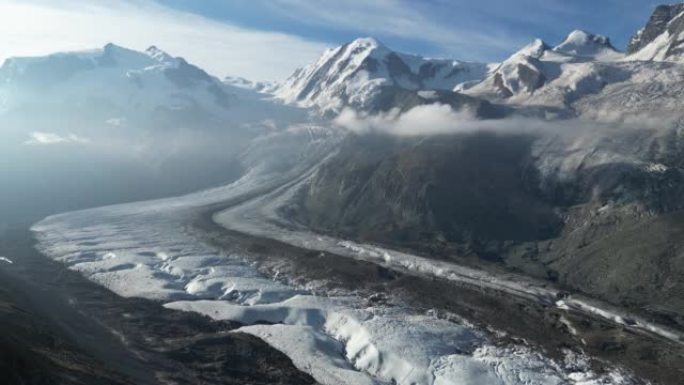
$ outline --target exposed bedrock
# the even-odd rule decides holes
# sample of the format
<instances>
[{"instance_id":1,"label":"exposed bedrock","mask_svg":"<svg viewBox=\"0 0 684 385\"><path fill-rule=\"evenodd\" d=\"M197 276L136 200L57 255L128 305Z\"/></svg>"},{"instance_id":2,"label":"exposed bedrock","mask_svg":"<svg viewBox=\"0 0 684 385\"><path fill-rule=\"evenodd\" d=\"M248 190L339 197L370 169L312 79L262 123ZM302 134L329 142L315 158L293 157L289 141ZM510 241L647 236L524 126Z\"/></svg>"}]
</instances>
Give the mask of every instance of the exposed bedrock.
<instances>
[{"instance_id":1,"label":"exposed bedrock","mask_svg":"<svg viewBox=\"0 0 684 385\"><path fill-rule=\"evenodd\" d=\"M338 155L322 166L310 181L301 188L293 203L281 209L281 214L317 231L354 239L416 250L429 257L455 259L463 263L504 265L634 309L647 310L671 324L684 325L684 256L681 252L684 232L683 196L684 176L677 159L681 159L680 136L675 132L655 134L641 131L625 131L592 138L592 143L585 143L581 133L575 135L476 133L420 138L402 138L377 135L351 136L343 145Z\"/></svg>"}]
</instances>

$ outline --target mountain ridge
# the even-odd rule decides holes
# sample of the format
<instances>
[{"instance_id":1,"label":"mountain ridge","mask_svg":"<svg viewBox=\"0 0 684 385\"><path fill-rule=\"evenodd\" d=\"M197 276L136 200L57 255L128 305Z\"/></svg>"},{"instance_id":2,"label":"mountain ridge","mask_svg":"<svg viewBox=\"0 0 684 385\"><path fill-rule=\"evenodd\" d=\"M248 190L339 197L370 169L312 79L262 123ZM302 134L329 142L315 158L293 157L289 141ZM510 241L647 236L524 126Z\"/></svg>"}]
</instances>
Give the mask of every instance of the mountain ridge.
<instances>
[{"instance_id":1,"label":"mountain ridge","mask_svg":"<svg viewBox=\"0 0 684 385\"><path fill-rule=\"evenodd\" d=\"M660 5L655 8L646 25L632 36L628 45L627 53L644 60L653 59L658 57L658 51L663 49L659 46L666 46L666 51L660 53L660 59L663 60L668 57L668 52L672 47L676 48L681 42L678 38L673 41L674 36L684 32L684 20L682 18L684 11L684 5L683 3L668 5ZM639 54L640 51L646 51L645 53ZM649 50L645 49L650 46Z\"/></svg>"},{"instance_id":2,"label":"mountain ridge","mask_svg":"<svg viewBox=\"0 0 684 385\"><path fill-rule=\"evenodd\" d=\"M351 133L339 151L314 174L281 209L282 216L307 229L327 235L416 251L429 258L439 258L482 266L491 263L538 277L645 314L679 329L684 328L683 275L684 270L682 202L684 187L684 114L681 109L684 86L684 64L672 58L638 58L667 31L645 44L637 53L619 54L606 37L577 30L555 48L537 38L491 70L481 82L460 91L469 96L518 111L533 107L542 109L541 119L516 119L482 122L473 129L454 118L451 134L402 136L391 132ZM435 123L426 117L412 122L418 129ZM551 114L550 106L568 114ZM672 18L664 22L673 29ZM607 50L611 55L593 55Z\"/></svg>"},{"instance_id":3,"label":"mountain ridge","mask_svg":"<svg viewBox=\"0 0 684 385\"><path fill-rule=\"evenodd\" d=\"M444 59L426 59L422 57L395 52L373 38L359 38L349 43L327 51L314 63L295 71L274 93L277 98L287 103L292 103L307 107L317 107L326 112L331 111L338 114L344 107L349 106L360 109L371 109L374 95L380 87L393 86L412 91L427 90L449 91L462 84L481 79L488 70L488 64Z\"/></svg>"},{"instance_id":4,"label":"mountain ridge","mask_svg":"<svg viewBox=\"0 0 684 385\"><path fill-rule=\"evenodd\" d=\"M553 325L552 331L572 344L553 343L558 350L596 353L656 382L678 384L681 334L668 332L684 330L684 122L681 103L684 92L684 65L674 60L639 59L637 55L650 52L651 44L669 43L667 30L650 41L642 31L644 47L629 56L617 51L606 37L577 29L555 47L538 38L495 65L427 58L395 52L374 38L362 38L330 50L277 87L237 78L215 79L201 69L153 47L139 53L110 44L96 53L56 55L48 65L23 71L17 63L0 84L0 96L21 101L22 91L46 104L58 96L75 116L92 112L83 100L99 99L97 121L138 111L141 115L169 113L159 130L164 138L172 128L188 123L189 133L177 142L194 142L204 121L211 123L208 138L219 159L234 157L236 169L232 184L169 200L55 216L34 227L60 261L73 248L86 250L80 262L95 262L104 268L95 274L154 278L151 285L132 286L127 279L113 282L125 294L139 290L172 298L216 299L227 306L226 286L249 305L264 300L279 314L285 314L268 287L286 277L322 288L284 270L295 258L272 265L275 279L242 288L228 282L223 269L185 273L186 263L165 252L211 255L211 265L236 251L268 256L271 241L305 245L301 263L324 266L320 273L328 278L342 263L341 273L354 284L366 277L374 295L364 296L363 308L402 303L386 300L382 282L403 281L408 292L419 282L402 274L429 271L432 282L456 275L479 284L487 275L464 275L445 266L470 267L475 271L524 274L555 290L542 295L538 307L525 309ZM234 224L226 242L248 235L250 247L213 256L215 248L185 248L203 237L201 222ZM569 299L576 295L606 302L610 307L582 305L601 317L576 320ZM643 347L625 338L634 331L672 336ZM227 106L217 106L208 86L230 95ZM477 287L503 301L512 299L495 285ZM526 296L537 289L522 282L509 288ZM357 265L367 261L372 274L359 276ZM401 365L391 365L404 373L391 379L412 383ZM349 338L330 350L338 360ZM473 352L449 349L446 353L459 359ZM576 332L591 323L591 339ZM420 309L444 310L418 299ZM180 151L181 165L197 155ZM122 249L114 260L108 257L113 244ZM541 324L520 316L527 329ZM47 111L48 125L62 117ZM250 118L237 125L232 119L241 114ZM511 383L520 382L520 372L514 369ZM446 302L458 297L436 291ZM304 118L287 120L284 110ZM277 313L271 326L276 327L284 320ZM399 251L420 257L402 260ZM584 381L573 368L571 380ZM504 338L529 341L514 333ZM307 247L330 242L331 248ZM418 349L425 334L417 333ZM626 312L605 312L613 306ZM123 263L122 271L111 267Z\"/></svg>"}]
</instances>

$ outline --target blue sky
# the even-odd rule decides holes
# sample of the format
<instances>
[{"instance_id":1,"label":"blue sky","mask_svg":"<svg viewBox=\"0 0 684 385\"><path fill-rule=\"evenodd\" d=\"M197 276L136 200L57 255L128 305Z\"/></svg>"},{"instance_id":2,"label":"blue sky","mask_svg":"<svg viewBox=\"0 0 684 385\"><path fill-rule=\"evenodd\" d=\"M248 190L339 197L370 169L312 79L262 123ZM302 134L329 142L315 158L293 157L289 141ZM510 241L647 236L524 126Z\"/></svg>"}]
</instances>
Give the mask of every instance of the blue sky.
<instances>
[{"instance_id":1,"label":"blue sky","mask_svg":"<svg viewBox=\"0 0 684 385\"><path fill-rule=\"evenodd\" d=\"M167 6L253 29L283 32L334 45L348 41L360 36L374 36L395 49L435 56L443 56L474 60L498 61L504 58L516 48L538 37L553 45L562 40L572 29L583 29L609 36L617 48L624 49L630 36L643 25L658 1L642 0L253 0L157 0Z\"/></svg>"},{"instance_id":2,"label":"blue sky","mask_svg":"<svg viewBox=\"0 0 684 385\"><path fill-rule=\"evenodd\" d=\"M155 45L175 56L182 56L217 76L240 76L255 80L282 80L299 67L314 61L325 49L364 36L376 37L392 48L403 52L473 61L500 61L538 36L553 45L558 43L573 29L583 29L609 36L617 48L624 49L630 36L645 23L658 1L644 0L0 0L0 62L8 57L45 55L54 52L98 48L109 42L139 50Z\"/></svg>"}]
</instances>

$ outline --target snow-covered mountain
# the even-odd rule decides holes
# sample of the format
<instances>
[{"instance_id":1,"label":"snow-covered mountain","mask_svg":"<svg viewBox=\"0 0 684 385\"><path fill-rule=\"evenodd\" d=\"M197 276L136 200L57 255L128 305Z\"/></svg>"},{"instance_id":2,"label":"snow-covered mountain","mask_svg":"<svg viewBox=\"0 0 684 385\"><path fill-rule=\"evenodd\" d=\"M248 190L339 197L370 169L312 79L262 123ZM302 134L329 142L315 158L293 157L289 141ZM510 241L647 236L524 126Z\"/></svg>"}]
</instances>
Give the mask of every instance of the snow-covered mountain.
<instances>
[{"instance_id":1,"label":"snow-covered mountain","mask_svg":"<svg viewBox=\"0 0 684 385\"><path fill-rule=\"evenodd\" d=\"M521 49L499 65L485 80L468 90L469 94L485 97L494 97L498 96L507 98L520 93L530 94L544 85L557 70L557 62L549 63L541 59L552 49L541 39L537 39Z\"/></svg>"},{"instance_id":2,"label":"snow-covered mountain","mask_svg":"<svg viewBox=\"0 0 684 385\"><path fill-rule=\"evenodd\" d=\"M504 384L587 383L640 384L652 379L654 383L679 384L684 322L684 129L684 63L676 61L683 5L659 7L646 28L634 38L626 56L613 47L607 37L576 29L555 47L537 39L497 65L430 59L395 52L373 39L360 39L330 51L280 85L259 84L240 78L217 79L198 68L154 48L140 53L109 45L100 50L7 61L0 71L0 101L7 114L39 112L53 123L65 113L91 116L114 125L134 118L165 117L164 123L205 121L224 128L229 122L262 120L289 125L236 140L236 135L207 134L210 145L191 153L178 151L181 174L199 173L218 160L233 156L237 167L230 185L178 198L92 210L53 217L34 227L42 251L117 293L166 301L166 306L250 325L241 330L262 338L323 384L441 384L458 382ZM474 110L480 119L539 111L543 119L513 119L478 122L441 106L414 108L433 103ZM301 106L332 116L348 107L363 111L336 119L370 127L345 132ZM217 156L191 169L184 164L209 146ZM535 277L540 285L505 273L506 268ZM494 357L486 352L490 342L505 349ZM612 364L634 370L638 380L630 373L612 370ZM177 142L195 142L197 129ZM163 153L172 147L165 144L146 151ZM305 124L293 125L289 117L302 115ZM232 231L224 241L217 225ZM592 296L583 306L576 293ZM263 99L268 92L285 103ZM612 305L599 307L596 297ZM516 341L525 341L528 353Z\"/></svg>"},{"instance_id":3,"label":"snow-covered mountain","mask_svg":"<svg viewBox=\"0 0 684 385\"><path fill-rule=\"evenodd\" d=\"M174 58L153 46L144 52L138 52L107 43L102 49L80 52L54 54L45 57L8 59L0 70L0 80L5 96L2 107L6 110L22 107L26 104L52 104L56 103L108 105L112 108L150 113L159 107L174 110L202 107L208 111L217 114L229 109L236 99L235 95L229 94L211 75L179 58Z\"/></svg>"},{"instance_id":4,"label":"snow-covered mountain","mask_svg":"<svg viewBox=\"0 0 684 385\"><path fill-rule=\"evenodd\" d=\"M377 96L382 93L382 88L388 87L411 91L426 90L444 90L449 91L483 79L489 71L490 66L486 64L442 59L428 59L418 56L395 52L373 38L361 38L347 44L327 51L314 63L298 70L279 87L275 91L276 97L288 103L293 103L307 107L316 107L325 112L335 113L347 106L363 110L372 110Z\"/></svg>"},{"instance_id":5,"label":"snow-covered mountain","mask_svg":"<svg viewBox=\"0 0 684 385\"><path fill-rule=\"evenodd\" d=\"M579 58L586 58L603 61L614 60L620 59L622 55L611 43L609 38L605 36L593 34L582 30L575 30L569 34L565 40L553 49L553 51L559 53L571 56L576 59Z\"/></svg>"},{"instance_id":6,"label":"snow-covered mountain","mask_svg":"<svg viewBox=\"0 0 684 385\"><path fill-rule=\"evenodd\" d=\"M576 29L570 33L564 41L553 47L538 38L501 63L489 64L439 59L430 59L395 52L372 38L363 38L326 52L314 63L298 70L280 86L267 90L286 103L316 108L325 114L336 114L346 107L368 112L382 111L391 108L407 109L416 104L435 103L451 104L457 110L465 103L450 103L454 98L434 98L430 101L420 100L420 91L439 91L444 95L453 93L464 94L473 98L497 103L530 105L529 100L541 89L561 79L549 88L554 88L552 100L541 100L541 106L567 107L568 102L585 93L597 92L606 83L612 81L608 64L622 60L624 55L613 47L608 37ZM396 102L409 99L415 101L406 105L399 104L388 106L386 100ZM466 105L476 104L472 99L468 99ZM563 89L559 92L555 85Z\"/></svg>"},{"instance_id":7,"label":"snow-covered mountain","mask_svg":"<svg viewBox=\"0 0 684 385\"><path fill-rule=\"evenodd\" d=\"M610 70L603 71L609 64L621 60L625 56L614 48L607 37L579 30L571 32L563 42L553 48L538 38L512 55L502 63L482 82L465 91L468 94L489 99L501 100L513 104L525 104L543 89L554 89L552 98L545 100L534 100L535 104L558 106L565 106L568 101L576 99L577 95L599 91L610 76Z\"/></svg>"},{"instance_id":8,"label":"snow-covered mountain","mask_svg":"<svg viewBox=\"0 0 684 385\"><path fill-rule=\"evenodd\" d=\"M0 68L0 113L29 115L52 113L76 118L81 121L109 123L120 126L127 122L143 125L155 120L164 125L173 124L214 125L266 119L272 116L287 118L303 114L296 109L265 101L254 91L222 82L198 67L179 57L174 57L153 46L142 53L112 44L108 44L100 49L77 52L58 53L42 57L9 58Z\"/></svg>"},{"instance_id":9,"label":"snow-covered mountain","mask_svg":"<svg viewBox=\"0 0 684 385\"><path fill-rule=\"evenodd\" d=\"M631 39L627 51L633 60L659 60L661 61L682 59L684 51L684 4L675 4L673 5L661 5L656 8L645 27L638 31Z\"/></svg>"}]
</instances>

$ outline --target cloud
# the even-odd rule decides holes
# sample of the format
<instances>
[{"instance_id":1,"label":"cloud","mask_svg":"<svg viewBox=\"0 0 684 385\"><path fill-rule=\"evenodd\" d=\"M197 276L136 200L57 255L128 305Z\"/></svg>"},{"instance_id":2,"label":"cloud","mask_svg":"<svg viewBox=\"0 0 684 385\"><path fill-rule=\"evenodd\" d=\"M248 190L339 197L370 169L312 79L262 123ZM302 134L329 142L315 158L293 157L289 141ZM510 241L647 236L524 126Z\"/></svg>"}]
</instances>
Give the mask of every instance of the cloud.
<instances>
[{"instance_id":1,"label":"cloud","mask_svg":"<svg viewBox=\"0 0 684 385\"><path fill-rule=\"evenodd\" d=\"M52 145L56 144L77 143L89 143L91 140L72 134L67 134L65 137L55 133L37 132L32 132L29 139L23 143L29 145Z\"/></svg>"},{"instance_id":2,"label":"cloud","mask_svg":"<svg viewBox=\"0 0 684 385\"><path fill-rule=\"evenodd\" d=\"M473 114L466 111L454 111L450 106L441 104L431 104L415 107L404 113L400 113L397 108L387 113L372 115L366 115L351 109L344 109L333 122L337 125L356 133L383 133L401 136L413 136L443 134L471 131L477 123Z\"/></svg>"},{"instance_id":3,"label":"cloud","mask_svg":"<svg viewBox=\"0 0 684 385\"><path fill-rule=\"evenodd\" d=\"M259 31L210 20L204 17L171 9L147 0L106 1L102 0L30 0L0 0L0 61L12 56L27 56L44 55L58 51L77 50L101 47L110 42L141 51L154 44L173 55L182 56L216 76L239 75L255 80L280 80L291 74L296 68L306 64L318 57L327 45L283 33Z\"/></svg>"},{"instance_id":4,"label":"cloud","mask_svg":"<svg viewBox=\"0 0 684 385\"><path fill-rule=\"evenodd\" d=\"M457 111L448 105L437 103L417 106L405 112L401 113L397 108L385 113L370 115L350 109L344 109L333 122L338 126L359 134L375 133L388 134L398 136L423 136L465 133L479 131L487 131L507 133L531 133L551 130L559 132L565 132L576 131L578 126L587 124L576 121L551 121L539 119L519 117L513 117L505 119L492 119L484 120L477 118L472 111L465 109Z\"/></svg>"},{"instance_id":5,"label":"cloud","mask_svg":"<svg viewBox=\"0 0 684 385\"><path fill-rule=\"evenodd\" d=\"M624 45L630 36L645 23L652 9L657 4L641 0L603 0L599 2L591 0L490 0L468 1L440 0L419 1L415 0L261 0L257 0L252 3L265 4L264 11L279 14L289 18L292 23L306 24L327 31L372 35L400 46L404 43L427 54L434 54L466 60L500 61L534 38L542 38L550 43L560 42L570 31L580 28L610 36L618 46ZM619 15L620 23L614 22Z\"/></svg>"},{"instance_id":6,"label":"cloud","mask_svg":"<svg viewBox=\"0 0 684 385\"><path fill-rule=\"evenodd\" d=\"M437 103L417 106L403 113L396 109L383 113L371 115L347 108L336 117L333 122L337 126L359 134L379 133L400 136L422 136L464 133L479 131L485 131L501 133L551 134L563 136L575 137L579 134L593 136L605 135L617 132L633 132L666 131L676 126L681 118L679 114L659 114L641 113L632 115L607 111L601 111L578 118L563 120L535 118L514 116L503 119L480 119L467 109L456 111L448 105Z\"/></svg>"},{"instance_id":7,"label":"cloud","mask_svg":"<svg viewBox=\"0 0 684 385\"><path fill-rule=\"evenodd\" d=\"M434 9L428 11L418 3L395 0L376 0L372 1L360 0L337 1L333 0L273 0L269 2L271 9L296 21L322 26L346 29L378 37L386 36L426 42L439 48L443 54L452 55L457 52L463 60L483 60L494 55L501 56L502 51L507 53L525 41L520 36L512 37L509 31L504 30L489 22L486 28L474 28L465 21L453 22L442 22L434 13ZM446 8L447 14L472 13L476 8L469 6L462 6L451 4ZM440 10L439 4L430 4Z\"/></svg>"}]
</instances>

